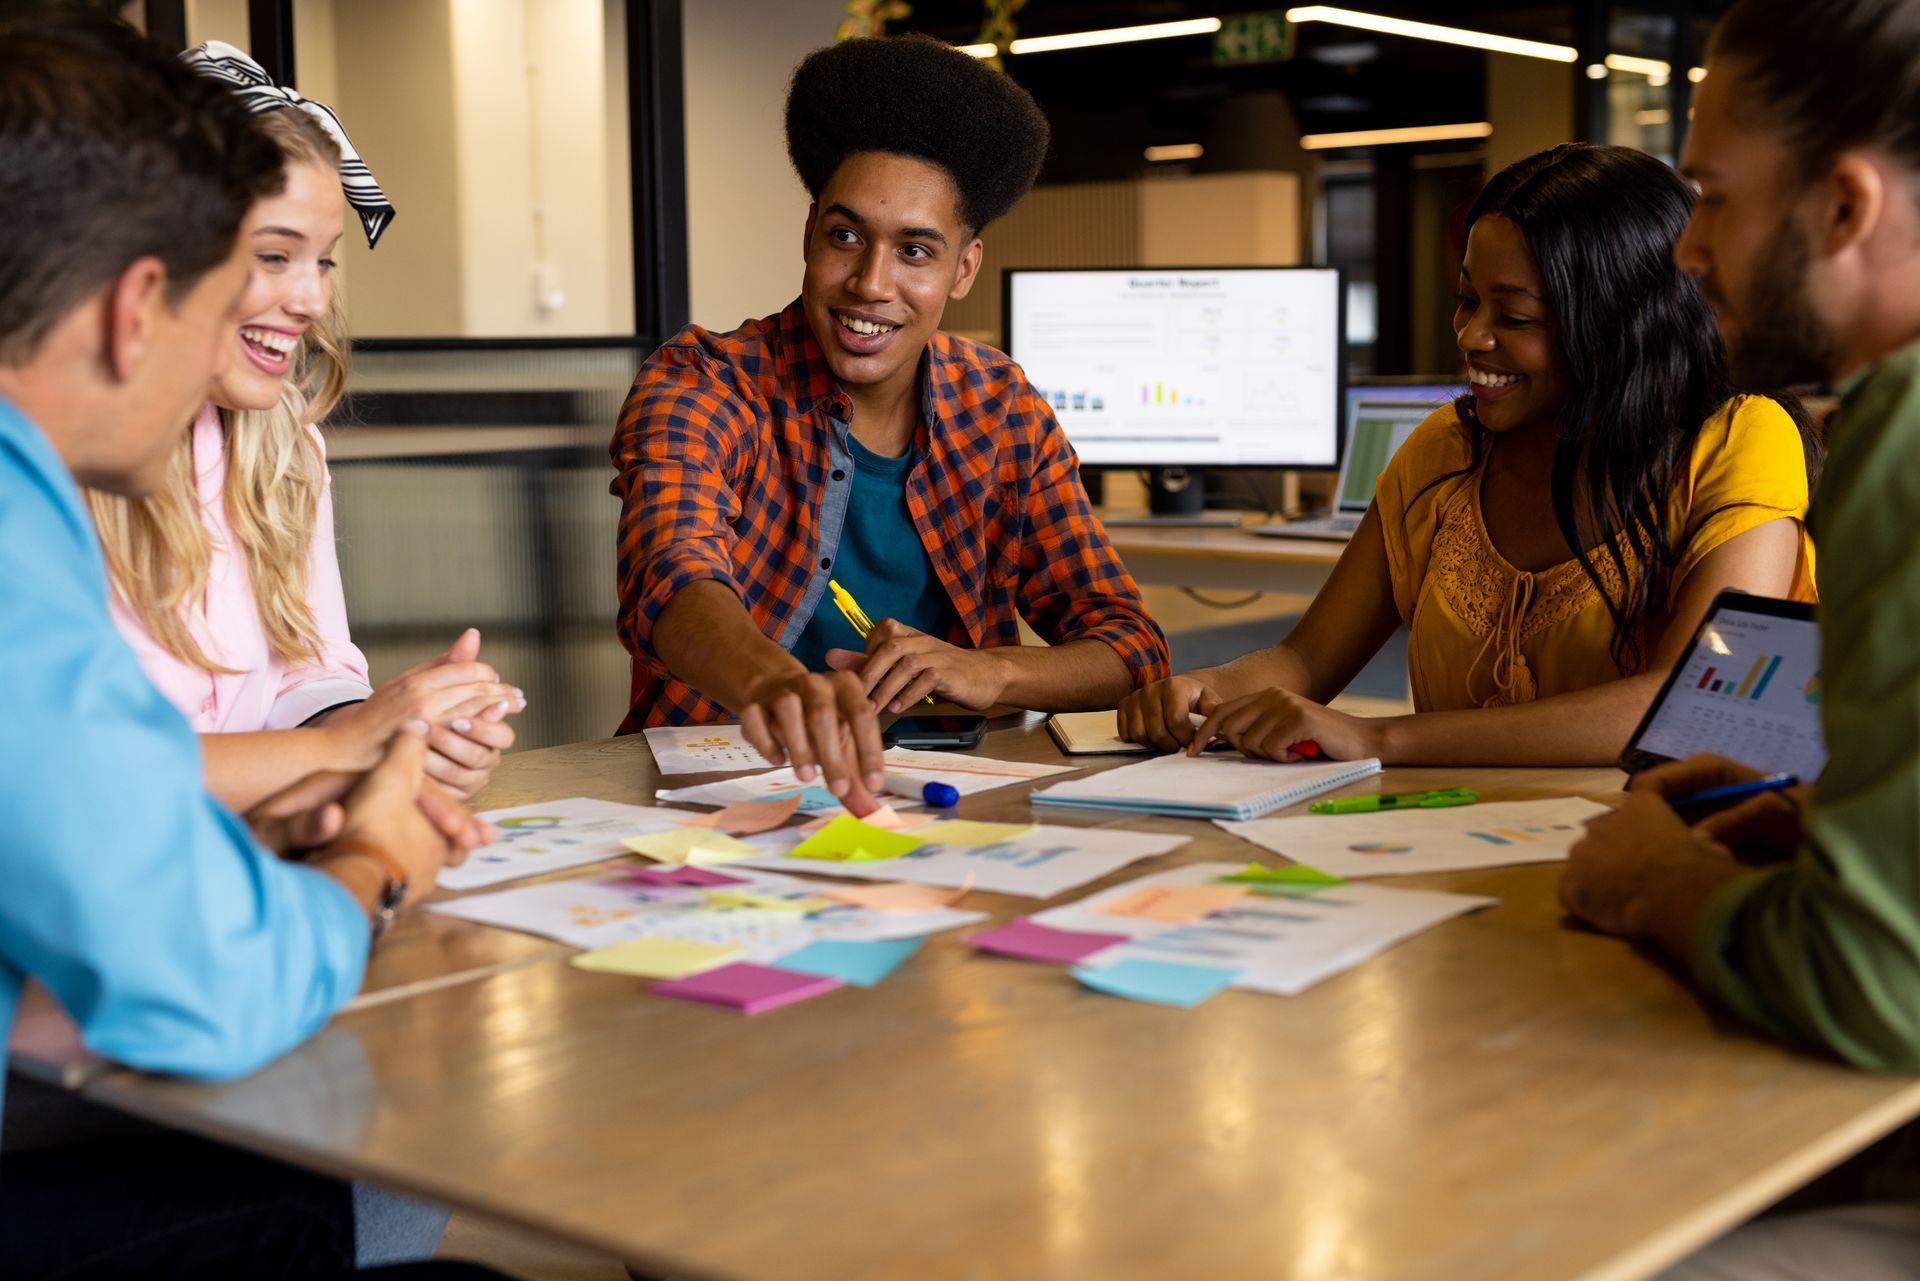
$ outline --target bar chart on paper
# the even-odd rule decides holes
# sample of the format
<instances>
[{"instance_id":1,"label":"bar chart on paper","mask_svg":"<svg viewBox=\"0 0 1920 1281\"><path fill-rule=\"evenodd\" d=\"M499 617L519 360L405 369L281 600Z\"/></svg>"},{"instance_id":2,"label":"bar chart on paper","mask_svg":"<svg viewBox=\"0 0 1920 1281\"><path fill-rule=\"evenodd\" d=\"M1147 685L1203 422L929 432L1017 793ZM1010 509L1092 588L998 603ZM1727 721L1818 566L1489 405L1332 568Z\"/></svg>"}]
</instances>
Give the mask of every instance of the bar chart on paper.
<instances>
[{"instance_id":1,"label":"bar chart on paper","mask_svg":"<svg viewBox=\"0 0 1920 1281\"><path fill-rule=\"evenodd\" d=\"M1806 780L1818 776L1826 757L1820 718L1821 682L1817 629L1810 621L1722 611L1688 659L1638 746L1661 756L1680 757L1703 752L1721 753L1755 768L1794 773Z\"/></svg>"}]
</instances>

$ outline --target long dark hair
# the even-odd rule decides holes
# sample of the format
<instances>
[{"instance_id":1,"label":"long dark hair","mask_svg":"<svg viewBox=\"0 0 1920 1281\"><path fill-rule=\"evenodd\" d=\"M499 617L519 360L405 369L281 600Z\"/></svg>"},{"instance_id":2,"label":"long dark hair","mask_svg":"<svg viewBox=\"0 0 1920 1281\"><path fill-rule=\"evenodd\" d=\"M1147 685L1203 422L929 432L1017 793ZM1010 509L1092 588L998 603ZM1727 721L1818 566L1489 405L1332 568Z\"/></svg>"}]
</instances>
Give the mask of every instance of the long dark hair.
<instances>
[{"instance_id":1,"label":"long dark hair","mask_svg":"<svg viewBox=\"0 0 1920 1281\"><path fill-rule=\"evenodd\" d=\"M1675 545L1665 521L1668 500L1687 469L1701 425L1733 394L1714 317L1693 280L1675 267L1671 254L1690 216L1694 194L1662 161L1632 148L1575 143L1558 146L1517 162L1492 177L1469 210L1467 229L1484 216L1502 216L1519 228L1540 274L1569 388L1550 480L1556 523L1616 624L1611 655L1624 672L1642 664L1641 623L1657 609L1692 528ZM1471 437L1472 471L1483 459L1488 436L1468 395L1457 406ZM1781 400L1800 427L1810 465L1817 460L1808 419L1796 401ZM1605 557L1620 585L1617 595L1594 561Z\"/></svg>"}]
</instances>

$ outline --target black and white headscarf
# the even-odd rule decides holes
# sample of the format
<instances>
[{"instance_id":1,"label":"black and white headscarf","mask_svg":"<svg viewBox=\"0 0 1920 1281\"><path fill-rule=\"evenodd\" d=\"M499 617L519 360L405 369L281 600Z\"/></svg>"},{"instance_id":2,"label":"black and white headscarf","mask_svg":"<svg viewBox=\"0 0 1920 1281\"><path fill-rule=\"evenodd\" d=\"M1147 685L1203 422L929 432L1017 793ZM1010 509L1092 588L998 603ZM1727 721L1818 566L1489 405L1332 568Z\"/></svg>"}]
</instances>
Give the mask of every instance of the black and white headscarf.
<instances>
[{"instance_id":1,"label":"black and white headscarf","mask_svg":"<svg viewBox=\"0 0 1920 1281\"><path fill-rule=\"evenodd\" d=\"M346 199L360 217L371 250L396 213L352 144L334 111L322 103L303 98L294 90L277 86L262 68L244 52L222 41L208 41L181 55L184 61L199 73L231 85L252 112L257 114L294 107L312 117L336 143L341 155L339 173Z\"/></svg>"}]
</instances>

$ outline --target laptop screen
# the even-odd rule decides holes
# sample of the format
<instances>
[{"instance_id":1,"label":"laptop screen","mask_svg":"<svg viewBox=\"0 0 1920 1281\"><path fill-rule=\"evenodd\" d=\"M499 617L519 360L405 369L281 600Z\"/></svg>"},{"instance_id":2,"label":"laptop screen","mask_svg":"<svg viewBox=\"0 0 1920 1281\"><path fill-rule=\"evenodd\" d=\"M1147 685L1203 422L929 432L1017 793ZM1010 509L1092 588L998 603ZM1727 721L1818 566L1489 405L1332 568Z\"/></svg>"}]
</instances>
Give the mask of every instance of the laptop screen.
<instances>
[{"instance_id":1,"label":"laptop screen","mask_svg":"<svg viewBox=\"0 0 1920 1281\"><path fill-rule=\"evenodd\" d=\"M1341 513L1363 513L1372 501L1379 476L1396 450L1435 409L1459 396L1462 387L1446 384L1348 387L1346 397L1347 449L1343 461L1336 507Z\"/></svg>"}]
</instances>

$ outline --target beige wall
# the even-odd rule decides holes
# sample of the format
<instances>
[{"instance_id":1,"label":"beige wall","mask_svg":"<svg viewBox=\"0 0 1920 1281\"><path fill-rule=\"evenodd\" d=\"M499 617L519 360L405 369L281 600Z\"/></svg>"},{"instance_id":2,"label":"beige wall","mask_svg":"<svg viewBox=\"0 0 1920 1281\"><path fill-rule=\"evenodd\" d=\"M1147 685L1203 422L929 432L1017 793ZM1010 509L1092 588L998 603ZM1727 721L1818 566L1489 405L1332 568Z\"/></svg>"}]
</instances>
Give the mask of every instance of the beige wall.
<instances>
[{"instance_id":1,"label":"beige wall","mask_svg":"<svg viewBox=\"0 0 1920 1281\"><path fill-rule=\"evenodd\" d=\"M780 309L798 295L802 272L802 231L809 200L786 158L783 122L785 91L794 66L811 50L831 43L844 9L843 0L694 0L684 10L689 269L692 320L722 330Z\"/></svg>"},{"instance_id":2,"label":"beige wall","mask_svg":"<svg viewBox=\"0 0 1920 1281\"><path fill-rule=\"evenodd\" d=\"M1573 70L1568 64L1490 52L1486 57L1486 118L1494 128L1487 144L1487 171L1489 175L1526 156L1573 139Z\"/></svg>"}]
</instances>

